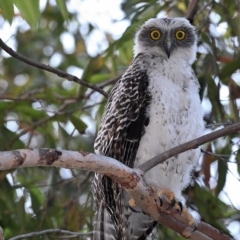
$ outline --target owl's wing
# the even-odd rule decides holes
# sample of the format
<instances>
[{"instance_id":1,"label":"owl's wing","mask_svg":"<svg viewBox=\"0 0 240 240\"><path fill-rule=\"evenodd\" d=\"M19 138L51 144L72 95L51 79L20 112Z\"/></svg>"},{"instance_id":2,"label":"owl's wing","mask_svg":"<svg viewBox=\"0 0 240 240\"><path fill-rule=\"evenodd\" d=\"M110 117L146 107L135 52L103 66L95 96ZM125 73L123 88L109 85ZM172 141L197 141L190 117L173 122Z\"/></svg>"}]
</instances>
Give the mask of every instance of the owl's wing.
<instances>
[{"instance_id":1,"label":"owl's wing","mask_svg":"<svg viewBox=\"0 0 240 240\"><path fill-rule=\"evenodd\" d=\"M145 69L138 64L139 56L138 56L122 77L116 84L110 94L105 110L97 137L94 146L96 153L114 158L130 167L133 167L140 141L144 131L144 127L148 125L149 121L147 110L151 97L148 91L148 76ZM152 227L153 221L141 213L133 213L128 207L128 202L129 196L122 188L109 178L96 173L93 185L93 189L96 206L96 214L94 239L137 239L149 229Z\"/></svg>"},{"instance_id":2,"label":"owl's wing","mask_svg":"<svg viewBox=\"0 0 240 240\"><path fill-rule=\"evenodd\" d=\"M144 126L147 125L149 120L146 111L148 105L150 100L150 95L148 91L148 77L146 71L141 69L136 60L135 60L122 77L116 84L110 94L105 110L94 146L95 152L99 154L111 157L116 159L130 167L133 167L140 140L144 130Z\"/></svg>"}]
</instances>

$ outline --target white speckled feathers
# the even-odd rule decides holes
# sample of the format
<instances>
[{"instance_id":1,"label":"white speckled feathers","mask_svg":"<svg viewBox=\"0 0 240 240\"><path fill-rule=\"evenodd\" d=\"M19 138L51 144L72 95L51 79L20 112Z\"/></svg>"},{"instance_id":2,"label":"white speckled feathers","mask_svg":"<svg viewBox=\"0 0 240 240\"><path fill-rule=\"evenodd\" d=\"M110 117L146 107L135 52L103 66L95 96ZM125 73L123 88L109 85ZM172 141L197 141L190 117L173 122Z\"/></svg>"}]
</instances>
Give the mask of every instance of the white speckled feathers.
<instances>
[{"instance_id":1,"label":"white speckled feathers","mask_svg":"<svg viewBox=\"0 0 240 240\"><path fill-rule=\"evenodd\" d=\"M149 79L149 85L148 89L152 98L148 111L150 118L148 126L145 127L145 133L141 139L134 166L135 168L147 160L169 149L198 137L203 133L203 114L200 103L199 94L198 95L199 86L198 82L189 64L183 61L179 62L173 58L166 60L159 56L152 58L149 56L152 68L148 71ZM180 154L174 158L172 158L155 167L145 174L145 179L149 184L152 183L165 187L173 191L180 201L181 195L181 191L190 183L190 173L197 164L200 154L200 150L196 149Z\"/></svg>"},{"instance_id":2,"label":"white speckled feathers","mask_svg":"<svg viewBox=\"0 0 240 240\"><path fill-rule=\"evenodd\" d=\"M130 167L136 167L153 157L173 147L202 135L203 131L203 114L198 93L199 85L191 66L196 57L196 46L197 38L193 28L185 18L166 18L162 19L150 19L136 32L134 51L135 56L133 62L126 72L114 87L109 97L94 146L96 153L109 156L117 159ZM94 240L100 240L117 239L121 240L146 239L156 224L144 214L132 212L128 205L129 196L124 190L109 178L96 173L93 186L96 209L96 218L94 230ZM155 167L145 174L144 178L147 183L165 187L173 191L177 198L181 199L181 191L189 184L192 170L196 165L200 154L199 150L195 149L178 155Z\"/></svg>"}]
</instances>

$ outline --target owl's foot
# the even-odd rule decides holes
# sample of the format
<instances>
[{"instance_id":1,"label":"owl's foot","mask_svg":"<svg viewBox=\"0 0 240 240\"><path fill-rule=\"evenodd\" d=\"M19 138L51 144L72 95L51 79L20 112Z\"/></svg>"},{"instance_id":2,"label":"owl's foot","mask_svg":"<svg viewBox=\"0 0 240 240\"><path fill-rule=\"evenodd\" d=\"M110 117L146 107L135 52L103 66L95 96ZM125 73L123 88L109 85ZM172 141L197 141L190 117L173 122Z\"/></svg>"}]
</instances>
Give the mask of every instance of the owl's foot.
<instances>
[{"instance_id":1,"label":"owl's foot","mask_svg":"<svg viewBox=\"0 0 240 240\"><path fill-rule=\"evenodd\" d=\"M189 226L191 226L194 230L194 231L196 230L198 226L195 220L185 207L184 208L182 204L180 201L176 200L175 195L173 192L168 189L160 187L156 187L155 185L151 185L152 190L153 190L157 200L158 199L159 199L159 203L160 209L163 205L165 199L169 204L169 206L164 210L167 212L172 209L174 208L180 215L182 214L185 218Z\"/></svg>"},{"instance_id":2,"label":"owl's foot","mask_svg":"<svg viewBox=\"0 0 240 240\"><path fill-rule=\"evenodd\" d=\"M151 185L151 187L157 199L159 199L159 206L162 207L164 199L169 203L169 205L165 210L167 211L172 209L173 208L174 208L181 214L183 210L183 207L181 202L176 200L175 195L173 192L168 189L161 187L156 187L155 185Z\"/></svg>"}]
</instances>

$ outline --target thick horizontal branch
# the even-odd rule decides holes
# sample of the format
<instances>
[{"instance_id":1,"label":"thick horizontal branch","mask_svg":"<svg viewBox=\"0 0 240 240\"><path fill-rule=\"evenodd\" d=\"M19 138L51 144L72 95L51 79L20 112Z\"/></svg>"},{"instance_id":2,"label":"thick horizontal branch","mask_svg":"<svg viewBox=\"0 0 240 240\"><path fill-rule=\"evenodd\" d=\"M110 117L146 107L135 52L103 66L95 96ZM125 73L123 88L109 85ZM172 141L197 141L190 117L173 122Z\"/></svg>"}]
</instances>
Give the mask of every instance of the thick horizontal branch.
<instances>
[{"instance_id":1,"label":"thick horizontal branch","mask_svg":"<svg viewBox=\"0 0 240 240\"><path fill-rule=\"evenodd\" d=\"M143 164L137 167L140 169L145 173L146 172L155 166L163 162L167 159L188 150L195 149L202 145L206 143L214 140L220 137L221 137L240 131L240 123L238 123L225 127L224 128L205 135L196 139L193 140L180 145L169 150L164 152L161 154L147 161Z\"/></svg>"},{"instance_id":2,"label":"thick horizontal branch","mask_svg":"<svg viewBox=\"0 0 240 240\"><path fill-rule=\"evenodd\" d=\"M121 185L134 199L138 207L139 207L148 215L153 219L182 235L191 239L200 240L216 239L221 240L229 240L230 238L212 227L203 223L199 223L199 228L201 232L199 230L193 231L193 229L189 227L186 220L183 215L179 215L174 209L167 211L163 210L168 208L166 201L160 209L157 203L158 201L152 191L144 182L142 178L142 172L137 169L132 169L128 167L116 160L111 158L81 151L77 152L72 151L48 149L23 149L21 150L17 150L2 152L0 152L0 170L6 170L19 168L40 166L44 167L58 167L87 170L97 172L109 176ZM214 233L213 237L210 233Z\"/></svg>"},{"instance_id":3,"label":"thick horizontal branch","mask_svg":"<svg viewBox=\"0 0 240 240\"><path fill-rule=\"evenodd\" d=\"M15 58L29 65L39 68L58 75L59 77L67 79L70 81L73 81L81 85L94 90L100 93L107 98L108 96L108 94L102 89L74 76L63 71L59 69L57 69L45 64L37 62L22 55L16 52L11 48L6 45L2 40L0 37L0 47L4 50L10 55Z\"/></svg>"}]
</instances>

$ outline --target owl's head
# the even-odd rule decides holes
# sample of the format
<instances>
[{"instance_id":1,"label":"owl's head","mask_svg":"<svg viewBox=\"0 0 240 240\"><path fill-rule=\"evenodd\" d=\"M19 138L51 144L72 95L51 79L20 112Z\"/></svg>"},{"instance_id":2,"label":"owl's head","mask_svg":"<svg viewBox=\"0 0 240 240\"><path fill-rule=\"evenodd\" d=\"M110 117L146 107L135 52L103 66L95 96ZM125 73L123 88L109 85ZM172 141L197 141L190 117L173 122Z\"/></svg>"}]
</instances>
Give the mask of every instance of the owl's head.
<instances>
[{"instance_id":1,"label":"owl's head","mask_svg":"<svg viewBox=\"0 0 240 240\"><path fill-rule=\"evenodd\" d=\"M166 58L179 58L186 61L190 64L192 64L196 57L197 42L197 38L194 27L184 18L154 18L150 19L143 24L137 32L135 37L134 54L135 56L141 53L151 53L160 55Z\"/></svg>"}]
</instances>

